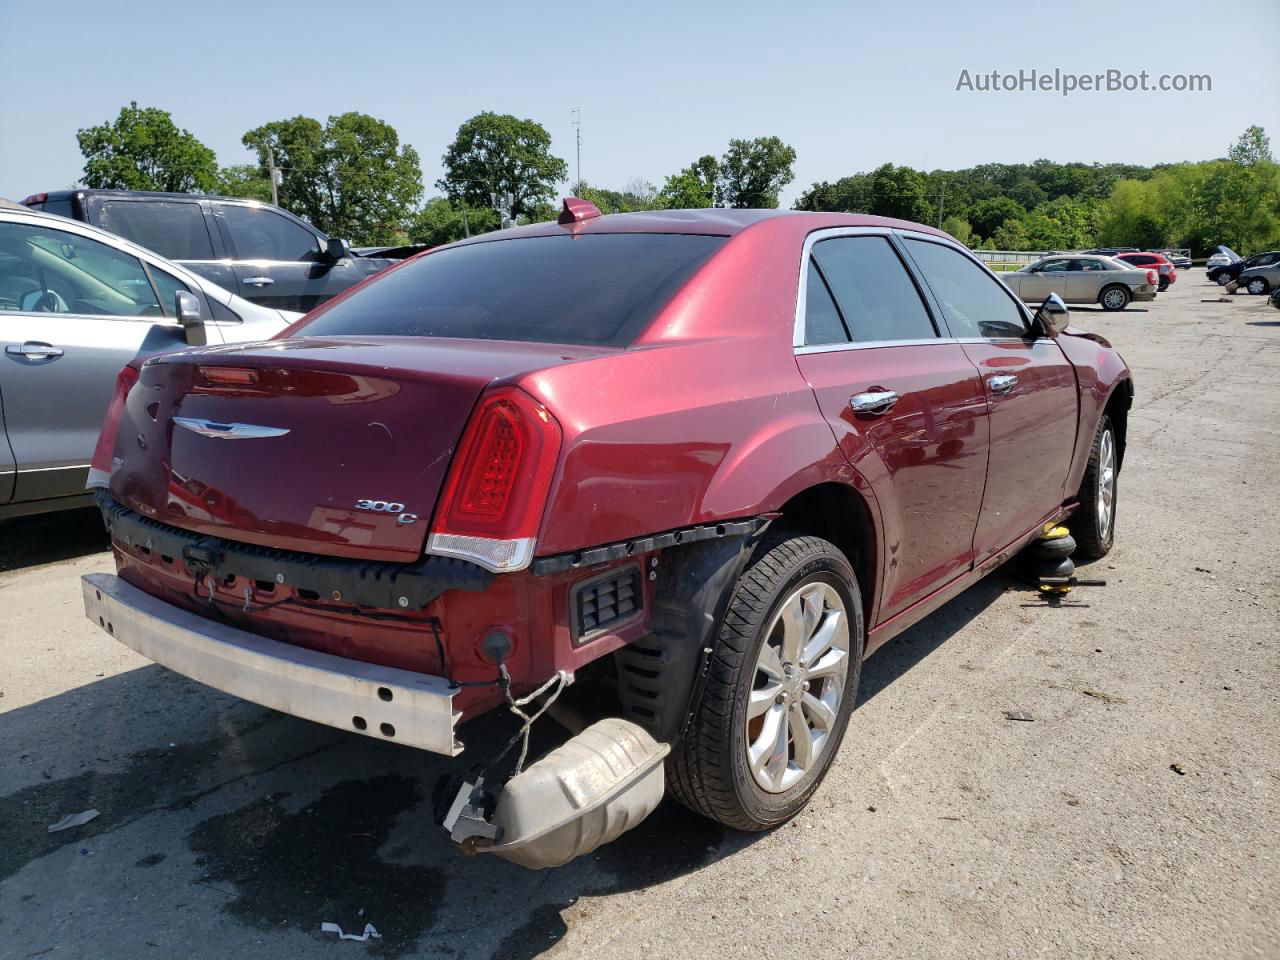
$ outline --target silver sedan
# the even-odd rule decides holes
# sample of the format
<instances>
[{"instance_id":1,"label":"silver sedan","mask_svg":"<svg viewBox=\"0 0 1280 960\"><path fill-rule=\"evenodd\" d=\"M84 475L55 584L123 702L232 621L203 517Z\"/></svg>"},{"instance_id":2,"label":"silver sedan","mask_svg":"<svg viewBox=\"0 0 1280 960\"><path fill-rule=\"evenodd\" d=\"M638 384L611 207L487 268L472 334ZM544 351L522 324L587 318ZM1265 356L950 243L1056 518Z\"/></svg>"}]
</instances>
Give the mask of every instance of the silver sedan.
<instances>
[{"instance_id":1,"label":"silver sedan","mask_svg":"<svg viewBox=\"0 0 1280 960\"><path fill-rule=\"evenodd\" d=\"M136 357L197 344L268 339L300 316L252 304L142 247L95 227L52 215L0 205L0 446L0 519L78 506L88 502L84 487L90 460L120 369Z\"/></svg>"},{"instance_id":2,"label":"silver sedan","mask_svg":"<svg viewBox=\"0 0 1280 960\"><path fill-rule=\"evenodd\" d=\"M1154 272L1145 268L1131 268L1109 257L1082 255L1053 255L1041 259L1015 272L998 274L1015 294L1026 303L1039 304L1051 293L1055 293L1068 303L1097 303L1107 310L1123 310L1131 301L1149 301L1155 299L1158 287L1152 280Z\"/></svg>"}]
</instances>

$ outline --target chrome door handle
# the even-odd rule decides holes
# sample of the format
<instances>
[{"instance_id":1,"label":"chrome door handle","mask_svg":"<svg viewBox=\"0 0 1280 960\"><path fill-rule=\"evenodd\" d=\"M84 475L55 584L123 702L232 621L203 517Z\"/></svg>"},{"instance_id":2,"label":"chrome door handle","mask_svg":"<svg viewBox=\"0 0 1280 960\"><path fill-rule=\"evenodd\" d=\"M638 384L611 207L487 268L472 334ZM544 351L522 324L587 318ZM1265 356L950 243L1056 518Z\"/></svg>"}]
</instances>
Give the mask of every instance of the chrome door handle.
<instances>
[{"instance_id":1,"label":"chrome door handle","mask_svg":"<svg viewBox=\"0 0 1280 960\"><path fill-rule=\"evenodd\" d=\"M243 279L243 283L253 286L266 286L274 283L274 279L270 277L262 276L252 277Z\"/></svg>"},{"instance_id":2,"label":"chrome door handle","mask_svg":"<svg viewBox=\"0 0 1280 960\"><path fill-rule=\"evenodd\" d=\"M7 354L16 355L36 359L50 359L63 356L65 352L60 348L41 342L28 341L20 345L11 344L6 346L5 350Z\"/></svg>"},{"instance_id":3,"label":"chrome door handle","mask_svg":"<svg viewBox=\"0 0 1280 960\"><path fill-rule=\"evenodd\" d=\"M987 382L993 392L1002 394L1010 391L1018 382L1018 377L1015 375L997 375L989 378Z\"/></svg>"},{"instance_id":4,"label":"chrome door handle","mask_svg":"<svg viewBox=\"0 0 1280 960\"><path fill-rule=\"evenodd\" d=\"M877 415L887 412L898 400L899 396L896 392L888 390L874 390L855 395L850 398L850 406L856 412Z\"/></svg>"}]
</instances>

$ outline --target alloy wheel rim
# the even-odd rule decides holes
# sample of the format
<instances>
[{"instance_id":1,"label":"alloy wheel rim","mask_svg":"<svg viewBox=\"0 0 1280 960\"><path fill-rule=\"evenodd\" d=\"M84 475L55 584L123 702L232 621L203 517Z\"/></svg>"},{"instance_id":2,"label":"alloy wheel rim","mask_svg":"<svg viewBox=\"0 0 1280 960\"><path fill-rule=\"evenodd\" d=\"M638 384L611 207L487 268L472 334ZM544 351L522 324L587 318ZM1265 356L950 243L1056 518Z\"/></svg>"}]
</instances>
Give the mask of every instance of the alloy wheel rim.
<instances>
[{"instance_id":1,"label":"alloy wheel rim","mask_svg":"<svg viewBox=\"0 0 1280 960\"><path fill-rule=\"evenodd\" d=\"M1260 294L1264 292L1263 284L1259 281L1251 281L1248 288L1250 293L1256 295Z\"/></svg>"},{"instance_id":2,"label":"alloy wheel rim","mask_svg":"<svg viewBox=\"0 0 1280 960\"><path fill-rule=\"evenodd\" d=\"M1116 308L1122 305L1124 301L1123 294L1117 290L1110 290L1106 295L1106 305L1111 307Z\"/></svg>"},{"instance_id":3,"label":"alloy wheel rim","mask_svg":"<svg viewBox=\"0 0 1280 960\"><path fill-rule=\"evenodd\" d=\"M850 652L848 614L843 600L831 584L811 581L794 588L779 607L767 631L758 656L746 712L746 759L754 780L765 792L780 793L788 790L819 765L829 745L841 707Z\"/></svg>"},{"instance_id":4,"label":"alloy wheel rim","mask_svg":"<svg viewBox=\"0 0 1280 960\"><path fill-rule=\"evenodd\" d=\"M1099 452L1099 474L1097 496L1097 508L1099 535L1103 541L1107 540L1111 529L1115 495L1116 478L1115 471L1115 450L1112 432L1108 430L1102 434Z\"/></svg>"}]
</instances>

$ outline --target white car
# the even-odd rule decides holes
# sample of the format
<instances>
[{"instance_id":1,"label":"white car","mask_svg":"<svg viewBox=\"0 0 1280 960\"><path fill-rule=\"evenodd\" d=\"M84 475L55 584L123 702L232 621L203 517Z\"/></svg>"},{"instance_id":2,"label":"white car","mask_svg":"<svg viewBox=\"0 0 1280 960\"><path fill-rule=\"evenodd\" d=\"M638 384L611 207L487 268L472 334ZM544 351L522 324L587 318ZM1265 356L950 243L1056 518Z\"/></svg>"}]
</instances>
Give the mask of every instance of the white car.
<instances>
[{"instance_id":1,"label":"white car","mask_svg":"<svg viewBox=\"0 0 1280 960\"><path fill-rule=\"evenodd\" d=\"M269 339L301 316L251 303L148 250L89 224L0 203L0 466L0 519L85 505L91 501L84 488L97 437L121 368L137 357L193 345Z\"/></svg>"},{"instance_id":2,"label":"white car","mask_svg":"<svg viewBox=\"0 0 1280 960\"><path fill-rule=\"evenodd\" d=\"M1216 252L1207 259L1206 264L1206 269L1210 269L1221 266L1225 266L1243 259L1232 250L1224 245L1219 245Z\"/></svg>"}]
</instances>

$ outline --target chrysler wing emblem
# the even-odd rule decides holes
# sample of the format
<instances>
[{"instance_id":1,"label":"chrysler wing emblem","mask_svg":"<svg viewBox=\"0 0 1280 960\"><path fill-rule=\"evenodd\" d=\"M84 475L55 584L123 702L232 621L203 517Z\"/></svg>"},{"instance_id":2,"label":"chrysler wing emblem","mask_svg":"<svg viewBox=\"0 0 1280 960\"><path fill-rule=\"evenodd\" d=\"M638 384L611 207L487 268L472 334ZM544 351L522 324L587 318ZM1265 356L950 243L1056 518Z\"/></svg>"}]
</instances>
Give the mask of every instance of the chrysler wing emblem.
<instances>
[{"instance_id":1,"label":"chrysler wing emblem","mask_svg":"<svg viewBox=\"0 0 1280 960\"><path fill-rule=\"evenodd\" d=\"M288 428L282 428L242 423L225 423L199 418L175 417L171 418L175 424L204 436L225 439L245 439L275 437L284 435L290 432Z\"/></svg>"}]
</instances>

